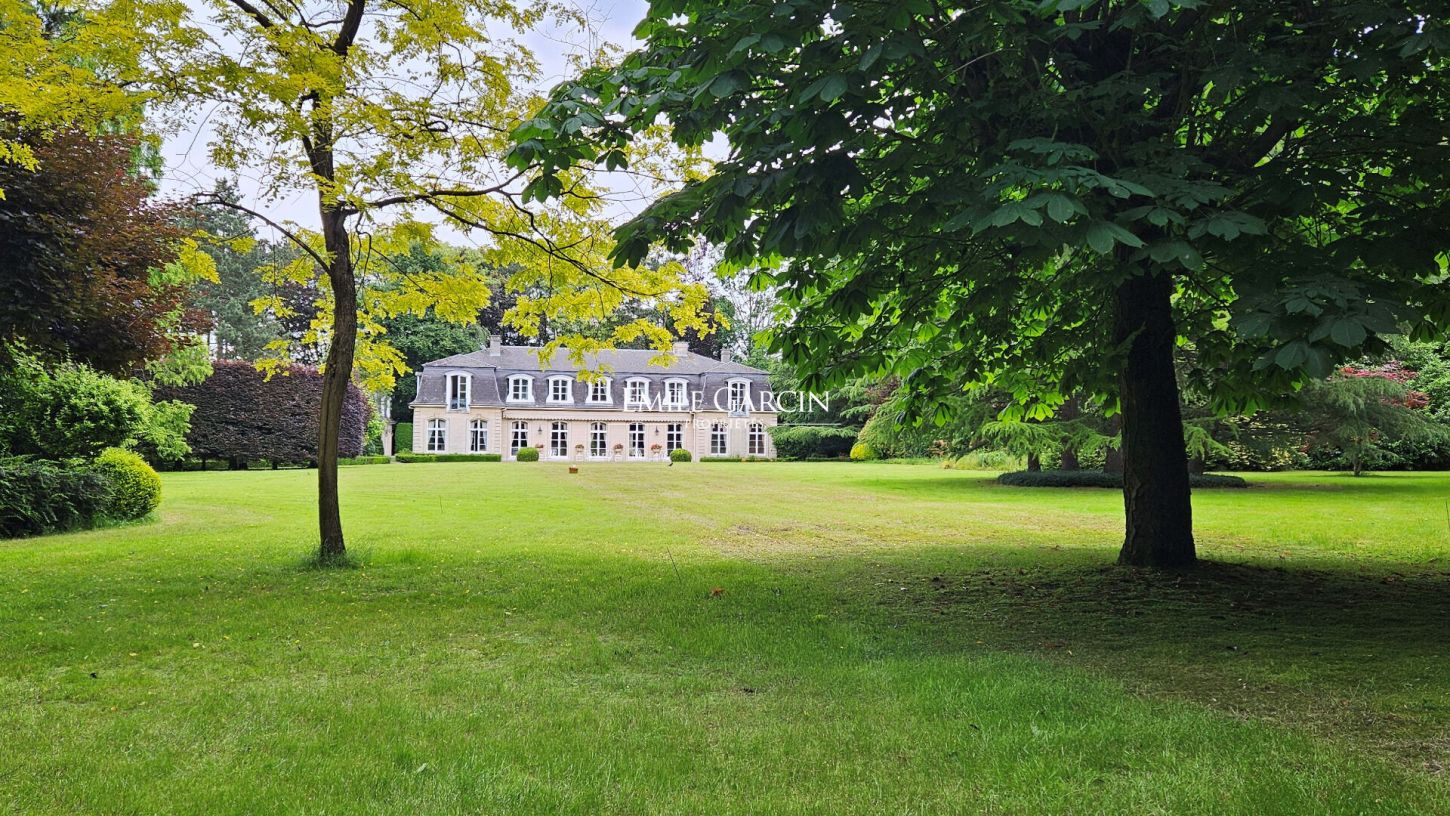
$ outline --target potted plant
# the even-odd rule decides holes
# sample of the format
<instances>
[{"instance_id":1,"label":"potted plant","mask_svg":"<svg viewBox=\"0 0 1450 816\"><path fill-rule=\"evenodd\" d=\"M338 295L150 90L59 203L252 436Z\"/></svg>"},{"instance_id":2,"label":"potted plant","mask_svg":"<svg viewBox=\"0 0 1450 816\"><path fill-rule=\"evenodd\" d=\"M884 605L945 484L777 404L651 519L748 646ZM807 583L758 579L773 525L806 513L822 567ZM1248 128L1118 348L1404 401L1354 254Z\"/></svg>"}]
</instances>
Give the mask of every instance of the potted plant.
<instances>
[{"instance_id":1,"label":"potted plant","mask_svg":"<svg viewBox=\"0 0 1450 816\"><path fill-rule=\"evenodd\" d=\"M616 443L613 447L613 458L616 462L623 458L624 446L622 443Z\"/></svg>"},{"instance_id":2,"label":"potted plant","mask_svg":"<svg viewBox=\"0 0 1450 816\"><path fill-rule=\"evenodd\" d=\"M582 461L585 457L585 446L582 444L576 444L574 448L574 457L576 461Z\"/></svg>"},{"instance_id":3,"label":"potted plant","mask_svg":"<svg viewBox=\"0 0 1450 816\"><path fill-rule=\"evenodd\" d=\"M649 459L653 461L661 459L663 452L663 445L656 443L650 446L649 451Z\"/></svg>"}]
</instances>

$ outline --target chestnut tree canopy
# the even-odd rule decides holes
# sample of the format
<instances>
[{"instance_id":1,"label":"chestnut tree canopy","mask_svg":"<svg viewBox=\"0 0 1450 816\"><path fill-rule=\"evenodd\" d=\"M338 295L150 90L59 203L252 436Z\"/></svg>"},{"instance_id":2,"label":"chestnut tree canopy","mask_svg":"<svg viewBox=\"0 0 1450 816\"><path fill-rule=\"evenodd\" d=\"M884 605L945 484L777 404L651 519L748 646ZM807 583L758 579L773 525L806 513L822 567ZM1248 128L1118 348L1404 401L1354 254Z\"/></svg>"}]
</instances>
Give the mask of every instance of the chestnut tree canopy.
<instances>
[{"instance_id":1,"label":"chestnut tree canopy","mask_svg":"<svg viewBox=\"0 0 1450 816\"><path fill-rule=\"evenodd\" d=\"M708 175L660 199L617 231L616 263L637 263L656 240L683 252L701 238L721 246L731 264L764 267L758 282L778 287L786 313L773 335L774 347L822 386L868 372L900 374L920 416L943 416L962 387L989 382L1016 397L1004 419L1047 417L1072 393L1097 393L1122 414L1127 532L1121 562L1177 568L1195 562L1175 350L1190 343L1194 352L1183 376L1224 410L1243 410L1330 372L1335 362L1383 349L1386 334L1439 332L1450 320L1450 288L1444 285L1450 236L1450 58L1450 32L1442 4L1425 0L1237 3L1220 0L1031 0L855 2L848 0L656 0L635 33L644 44L617 64L556 89L548 106L516 132L515 166L544 168L529 192L550 196L579 162L625 162L624 147L663 122L683 146L722 136L727 153Z\"/></svg>"}]
</instances>

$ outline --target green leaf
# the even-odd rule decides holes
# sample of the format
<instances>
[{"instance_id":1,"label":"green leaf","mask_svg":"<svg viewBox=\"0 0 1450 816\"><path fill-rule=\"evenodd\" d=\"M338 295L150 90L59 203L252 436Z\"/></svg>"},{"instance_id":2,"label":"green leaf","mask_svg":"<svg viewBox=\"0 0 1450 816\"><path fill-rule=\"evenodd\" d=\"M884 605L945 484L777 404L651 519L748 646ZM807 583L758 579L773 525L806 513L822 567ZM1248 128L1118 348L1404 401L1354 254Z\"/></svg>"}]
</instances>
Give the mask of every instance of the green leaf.
<instances>
[{"instance_id":1,"label":"green leaf","mask_svg":"<svg viewBox=\"0 0 1450 816\"><path fill-rule=\"evenodd\" d=\"M1046 210L1049 217L1060 223L1067 223L1078 210L1079 205L1073 200L1062 194L1053 194L1047 197Z\"/></svg>"},{"instance_id":2,"label":"green leaf","mask_svg":"<svg viewBox=\"0 0 1450 816\"><path fill-rule=\"evenodd\" d=\"M1358 347L1366 338L1368 333L1358 320L1351 318L1343 318L1333 323L1330 329L1330 337L1335 343L1348 348Z\"/></svg>"},{"instance_id":3,"label":"green leaf","mask_svg":"<svg viewBox=\"0 0 1450 816\"><path fill-rule=\"evenodd\" d=\"M717 98L725 98L745 86L745 77L742 71L732 70L718 76L712 81L709 87L709 92Z\"/></svg>"},{"instance_id":4,"label":"green leaf","mask_svg":"<svg viewBox=\"0 0 1450 816\"><path fill-rule=\"evenodd\" d=\"M1107 222L1098 222L1091 225L1087 230L1086 240L1089 246L1098 253L1105 254L1112 252L1115 243L1112 232L1109 230Z\"/></svg>"},{"instance_id":5,"label":"green leaf","mask_svg":"<svg viewBox=\"0 0 1450 816\"><path fill-rule=\"evenodd\" d=\"M838 98L845 92L848 87L848 83L845 77L837 74L824 78L822 86L819 91L819 97L826 102L831 102Z\"/></svg>"}]
</instances>

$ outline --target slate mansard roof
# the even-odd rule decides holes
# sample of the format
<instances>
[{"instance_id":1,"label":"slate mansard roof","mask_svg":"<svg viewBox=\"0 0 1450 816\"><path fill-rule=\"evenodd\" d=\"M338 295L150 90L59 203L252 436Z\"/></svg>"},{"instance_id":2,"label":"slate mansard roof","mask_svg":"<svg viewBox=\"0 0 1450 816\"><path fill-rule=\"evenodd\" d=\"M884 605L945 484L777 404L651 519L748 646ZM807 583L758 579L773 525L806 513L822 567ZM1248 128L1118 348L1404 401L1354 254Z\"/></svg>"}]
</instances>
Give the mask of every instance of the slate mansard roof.
<instances>
[{"instance_id":1,"label":"slate mansard roof","mask_svg":"<svg viewBox=\"0 0 1450 816\"><path fill-rule=\"evenodd\" d=\"M662 366L650 363L661 353L654 350L621 349L604 351L588 356L582 369L600 370L610 379L612 404L586 403L587 389L581 382L572 387L572 403L548 402L548 377L561 375L576 379L581 368L572 362L567 351L560 350L543 366L535 347L501 346L495 354L486 349L455 355L425 364L419 372L417 393L412 405L440 406L446 403L446 375L453 373L470 374L470 406L484 407L595 408L623 408L626 379L641 378L650 382L651 397L661 394L665 380L684 379L691 399L695 392L703 392L699 402L708 409L713 395L731 380L747 380L751 385L753 402L757 402L756 394L769 388L767 372L741 363L716 360L693 352L677 353L670 365ZM506 401L509 375L528 375L534 377L533 402Z\"/></svg>"}]
</instances>

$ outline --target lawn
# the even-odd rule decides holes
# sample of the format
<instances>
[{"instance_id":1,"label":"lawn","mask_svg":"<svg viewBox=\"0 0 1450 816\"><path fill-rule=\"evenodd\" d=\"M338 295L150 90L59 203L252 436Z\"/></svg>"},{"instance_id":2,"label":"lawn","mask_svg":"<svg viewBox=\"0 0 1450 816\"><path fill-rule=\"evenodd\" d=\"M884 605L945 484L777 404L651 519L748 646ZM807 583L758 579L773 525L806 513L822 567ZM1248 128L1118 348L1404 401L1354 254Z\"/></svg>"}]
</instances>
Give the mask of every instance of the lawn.
<instances>
[{"instance_id":1,"label":"lawn","mask_svg":"<svg viewBox=\"0 0 1450 816\"><path fill-rule=\"evenodd\" d=\"M1212 562L1194 576L1136 574L1110 567L1121 533L1120 496L1109 490L1002 489L985 475L908 465L784 464L586 465L577 476L547 464L395 464L343 469L344 513L358 565L343 570L311 568L313 472L170 473L159 519L134 526L0 544L0 812L75 814L443 814L1450 813L1450 474L1253 476L1255 488L1194 495L1201 554Z\"/></svg>"}]
</instances>

